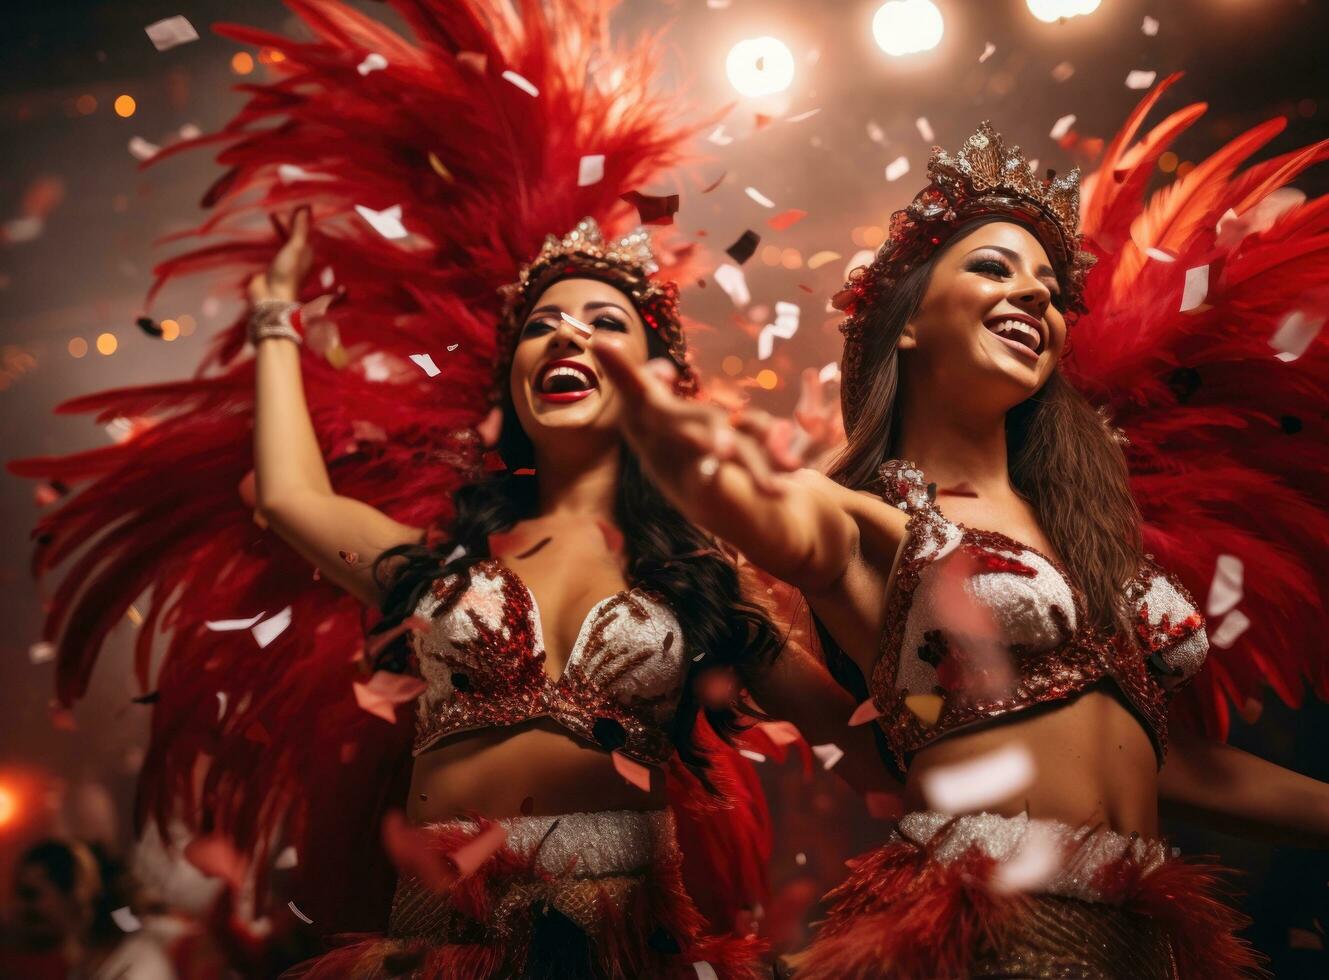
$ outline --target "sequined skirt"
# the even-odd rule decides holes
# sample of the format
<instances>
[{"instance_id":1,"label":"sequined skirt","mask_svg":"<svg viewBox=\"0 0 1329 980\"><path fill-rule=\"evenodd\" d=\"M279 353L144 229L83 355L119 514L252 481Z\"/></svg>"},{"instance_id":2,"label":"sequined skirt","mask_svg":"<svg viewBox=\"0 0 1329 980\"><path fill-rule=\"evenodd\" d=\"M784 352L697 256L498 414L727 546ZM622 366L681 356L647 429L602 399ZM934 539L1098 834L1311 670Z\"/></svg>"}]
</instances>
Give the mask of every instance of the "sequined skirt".
<instances>
[{"instance_id":1,"label":"sequined skirt","mask_svg":"<svg viewBox=\"0 0 1329 980\"><path fill-rule=\"evenodd\" d=\"M497 820L507 831L505 845L475 872L440 894L413 877L399 879L386 936L350 937L344 946L287 974L305 980L407 978L414 980L483 980L500 977L687 978L707 975L705 963L718 978L754 978L760 947L753 939L704 936L704 920L684 890L672 813L614 811ZM476 835L487 823L461 820L424 827L449 853Z\"/></svg>"},{"instance_id":2,"label":"sequined skirt","mask_svg":"<svg viewBox=\"0 0 1329 980\"><path fill-rule=\"evenodd\" d=\"M887 843L852 862L849 878L828 896L830 913L810 948L790 960L797 980L852 980L856 978L1053 978L1057 980L1221 980L1253 975L1257 966L1253 953L1234 935L1244 922L1221 898L1220 870L1174 857L1163 842L1050 821L982 814L957 817L924 811L903 816Z\"/></svg>"}]
</instances>

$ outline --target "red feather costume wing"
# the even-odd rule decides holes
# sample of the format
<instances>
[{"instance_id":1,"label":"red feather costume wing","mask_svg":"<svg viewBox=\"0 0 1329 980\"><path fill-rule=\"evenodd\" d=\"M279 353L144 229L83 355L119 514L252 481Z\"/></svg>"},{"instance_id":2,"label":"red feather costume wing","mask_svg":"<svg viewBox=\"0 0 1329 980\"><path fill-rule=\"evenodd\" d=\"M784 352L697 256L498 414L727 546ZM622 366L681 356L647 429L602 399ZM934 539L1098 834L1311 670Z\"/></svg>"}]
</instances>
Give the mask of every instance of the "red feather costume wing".
<instances>
[{"instance_id":1,"label":"red feather costume wing","mask_svg":"<svg viewBox=\"0 0 1329 980\"><path fill-rule=\"evenodd\" d=\"M310 205L314 270L305 299L335 289L342 299L327 314L341 337L328 356L306 355L304 376L310 412L337 492L372 504L402 522L426 528L446 519L451 493L463 478L450 435L484 415L495 357L499 285L512 281L550 232L562 233L588 214L609 228L632 216L619 197L676 163L688 131L674 125L678 99L654 90L658 42L612 45L606 34L609 0L507 3L502 0L391 0L414 34L409 40L336 0L287 0L313 38L304 43L238 26L220 27L222 35L273 51L272 82L243 86L249 101L224 130L172 149L218 145L225 172L203 199L212 215L190 234L210 242L160 264L155 288L190 273L226 274L239 284L265 267L279 245L262 216ZM256 523L237 489L251 469L253 360L244 356L244 324L238 321L218 337L192 380L105 392L68 402L60 411L135 420L133 436L104 449L13 464L21 475L59 481L77 490L38 527L37 575L68 565L51 601L45 636L59 643L58 694L66 705L84 694L103 640L135 600L147 601L135 655L139 683L156 692L150 749L140 786L139 818L227 836L249 857L262 896L275 849L294 844L299 862L293 898L323 931L367 926L385 914L393 874L380 857L379 818L386 804L404 800L409 756L409 711L392 723L359 708L352 690L364 634L357 602L314 577L307 563ZM207 624L257 616L290 624L262 647L248 629L216 629ZM579 160L586 154L603 154L604 178L580 187ZM368 217L393 208L406 236L379 234ZM411 363L410 354L430 354L443 371L433 380Z\"/></svg>"},{"instance_id":2,"label":"red feather costume wing","mask_svg":"<svg viewBox=\"0 0 1329 980\"><path fill-rule=\"evenodd\" d=\"M1277 119L1241 135L1147 200L1145 188L1160 153L1205 112L1205 105L1185 106L1136 141L1144 117L1178 76L1172 76L1147 96L1106 150L1100 167L1085 183L1082 230L1098 261L1088 280L1085 299L1090 311L1072 327L1066 375L1125 432L1134 492L1144 515L1146 547L1203 601L1209 595L1220 555L1235 556L1244 570L1235 607L1231 589L1218 589L1209 600L1211 656L1180 705L1188 719L1220 737L1227 733L1230 701L1242 707L1269 685L1289 704L1297 705L1308 682L1319 697L1329 696L1329 660L1324 645L1329 483L1329 336L1316 331L1329 309L1329 199L1308 200L1284 187L1308 166L1329 157L1329 141L1241 169L1283 126Z\"/></svg>"}]
</instances>

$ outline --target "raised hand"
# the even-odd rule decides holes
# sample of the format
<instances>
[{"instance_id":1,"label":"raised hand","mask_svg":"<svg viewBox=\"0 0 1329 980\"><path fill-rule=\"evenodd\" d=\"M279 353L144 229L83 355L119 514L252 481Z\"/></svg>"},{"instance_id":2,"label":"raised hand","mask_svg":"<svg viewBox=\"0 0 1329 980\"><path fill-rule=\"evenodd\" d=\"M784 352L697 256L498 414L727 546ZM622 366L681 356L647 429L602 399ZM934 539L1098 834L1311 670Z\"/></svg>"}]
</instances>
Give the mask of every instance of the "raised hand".
<instances>
[{"instance_id":1,"label":"raised hand","mask_svg":"<svg viewBox=\"0 0 1329 980\"><path fill-rule=\"evenodd\" d=\"M311 221L310 209L306 206L297 209L292 216L288 233L274 216L273 223L279 234L286 235L286 241L273 258L267 270L254 276L248 283L248 291L251 302L267 300L297 301L300 288L312 265L314 252L308 241Z\"/></svg>"}]
</instances>

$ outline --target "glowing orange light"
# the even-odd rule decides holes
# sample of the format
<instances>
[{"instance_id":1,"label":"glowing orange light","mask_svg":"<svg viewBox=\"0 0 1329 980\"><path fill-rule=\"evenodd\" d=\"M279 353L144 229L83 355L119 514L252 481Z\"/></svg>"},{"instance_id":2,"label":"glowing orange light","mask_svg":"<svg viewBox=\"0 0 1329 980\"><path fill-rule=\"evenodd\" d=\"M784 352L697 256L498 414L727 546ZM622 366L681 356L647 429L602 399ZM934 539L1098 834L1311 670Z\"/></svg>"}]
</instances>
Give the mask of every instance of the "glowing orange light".
<instances>
[{"instance_id":1,"label":"glowing orange light","mask_svg":"<svg viewBox=\"0 0 1329 980\"><path fill-rule=\"evenodd\" d=\"M166 319L160 322L160 327L162 331L162 339L169 342L178 338L181 333L181 329L180 325L176 320L170 319Z\"/></svg>"},{"instance_id":2,"label":"glowing orange light","mask_svg":"<svg viewBox=\"0 0 1329 980\"><path fill-rule=\"evenodd\" d=\"M1180 179L1184 178L1193 170L1195 165L1191 161L1186 161L1178 164L1176 171L1176 177Z\"/></svg>"},{"instance_id":3,"label":"glowing orange light","mask_svg":"<svg viewBox=\"0 0 1329 980\"><path fill-rule=\"evenodd\" d=\"M67 348L70 355L75 358L82 358L88 353L88 344L82 337L74 337L68 343Z\"/></svg>"},{"instance_id":4,"label":"glowing orange light","mask_svg":"<svg viewBox=\"0 0 1329 980\"><path fill-rule=\"evenodd\" d=\"M764 264L772 266L779 265L781 257L781 251L778 246L770 245L762 246L761 255L761 259Z\"/></svg>"},{"instance_id":5,"label":"glowing orange light","mask_svg":"<svg viewBox=\"0 0 1329 980\"><path fill-rule=\"evenodd\" d=\"M785 248L781 255L781 263L785 269L797 269L802 267L802 258L801 254L797 249L791 248Z\"/></svg>"},{"instance_id":6,"label":"glowing orange light","mask_svg":"<svg viewBox=\"0 0 1329 980\"><path fill-rule=\"evenodd\" d=\"M734 355L729 355L722 359L721 366L723 371L730 376L736 376L742 372L744 364L742 358Z\"/></svg>"},{"instance_id":7,"label":"glowing orange light","mask_svg":"<svg viewBox=\"0 0 1329 980\"><path fill-rule=\"evenodd\" d=\"M0 785L0 828L4 828L14 821L19 812L19 797L9 786Z\"/></svg>"},{"instance_id":8,"label":"glowing orange light","mask_svg":"<svg viewBox=\"0 0 1329 980\"><path fill-rule=\"evenodd\" d=\"M127 118L133 115L136 110L136 100L131 96L127 94L122 94L116 98L113 107L117 115L123 118Z\"/></svg>"},{"instance_id":9,"label":"glowing orange light","mask_svg":"<svg viewBox=\"0 0 1329 980\"><path fill-rule=\"evenodd\" d=\"M762 369L756 376L756 381L759 386L767 390L771 390L775 388L778 382L778 378L775 372L769 369Z\"/></svg>"},{"instance_id":10,"label":"glowing orange light","mask_svg":"<svg viewBox=\"0 0 1329 980\"><path fill-rule=\"evenodd\" d=\"M247 52L238 52L231 58L231 68L236 74L243 75L250 74L254 69L254 58Z\"/></svg>"},{"instance_id":11,"label":"glowing orange light","mask_svg":"<svg viewBox=\"0 0 1329 980\"><path fill-rule=\"evenodd\" d=\"M1173 151L1167 151L1160 155L1157 165L1160 170L1165 173L1170 173L1177 169L1178 161L1178 157Z\"/></svg>"},{"instance_id":12,"label":"glowing orange light","mask_svg":"<svg viewBox=\"0 0 1329 980\"><path fill-rule=\"evenodd\" d=\"M184 314L178 317L180 331L180 335L187 337L192 335L196 327L196 320L192 315Z\"/></svg>"},{"instance_id":13,"label":"glowing orange light","mask_svg":"<svg viewBox=\"0 0 1329 980\"><path fill-rule=\"evenodd\" d=\"M97 337L96 342L96 346L99 353L108 356L114 353L117 349L118 345L118 341L114 333L104 332Z\"/></svg>"},{"instance_id":14,"label":"glowing orange light","mask_svg":"<svg viewBox=\"0 0 1329 980\"><path fill-rule=\"evenodd\" d=\"M88 94L82 94L75 101L75 106L78 112L83 115L88 115L95 112L98 103L94 95Z\"/></svg>"},{"instance_id":15,"label":"glowing orange light","mask_svg":"<svg viewBox=\"0 0 1329 980\"><path fill-rule=\"evenodd\" d=\"M260 51L259 58L260 63L265 64L276 64L285 61L285 56L283 52L273 48L266 48Z\"/></svg>"}]
</instances>

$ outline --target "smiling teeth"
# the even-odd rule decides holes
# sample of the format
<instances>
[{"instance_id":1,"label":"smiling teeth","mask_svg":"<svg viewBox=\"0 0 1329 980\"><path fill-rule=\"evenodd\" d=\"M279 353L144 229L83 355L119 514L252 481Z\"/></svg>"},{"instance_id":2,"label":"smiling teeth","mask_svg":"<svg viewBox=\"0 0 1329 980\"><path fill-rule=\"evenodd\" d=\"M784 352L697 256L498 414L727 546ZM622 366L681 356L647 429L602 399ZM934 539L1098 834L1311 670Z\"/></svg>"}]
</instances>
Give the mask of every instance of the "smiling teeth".
<instances>
[{"instance_id":1,"label":"smiling teeth","mask_svg":"<svg viewBox=\"0 0 1329 980\"><path fill-rule=\"evenodd\" d=\"M999 335L1013 336L1014 339L1029 340L1028 344L1034 352L1038 352L1041 347L1042 339L1039 332L1024 322L1010 319L995 323L988 328Z\"/></svg>"},{"instance_id":2,"label":"smiling teeth","mask_svg":"<svg viewBox=\"0 0 1329 980\"><path fill-rule=\"evenodd\" d=\"M551 390L553 380L558 377L570 377L575 379L586 389L593 387L592 380L582 371L566 366L558 366L545 372L541 380L541 390L547 392Z\"/></svg>"}]
</instances>

